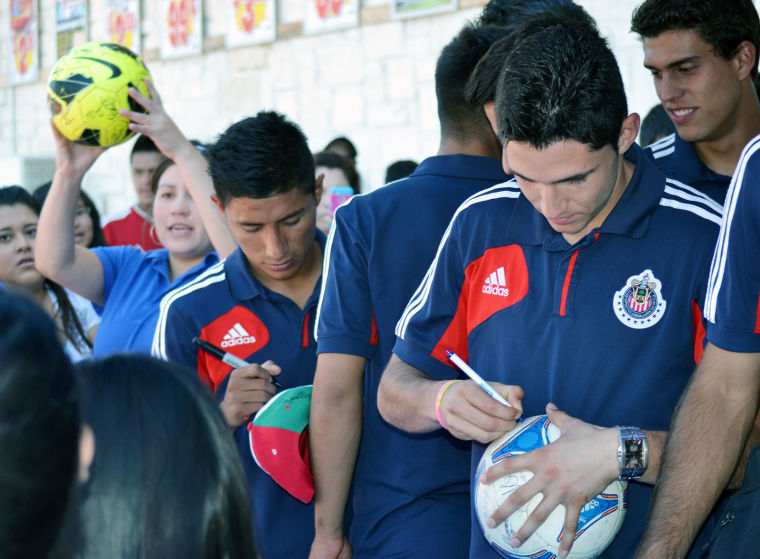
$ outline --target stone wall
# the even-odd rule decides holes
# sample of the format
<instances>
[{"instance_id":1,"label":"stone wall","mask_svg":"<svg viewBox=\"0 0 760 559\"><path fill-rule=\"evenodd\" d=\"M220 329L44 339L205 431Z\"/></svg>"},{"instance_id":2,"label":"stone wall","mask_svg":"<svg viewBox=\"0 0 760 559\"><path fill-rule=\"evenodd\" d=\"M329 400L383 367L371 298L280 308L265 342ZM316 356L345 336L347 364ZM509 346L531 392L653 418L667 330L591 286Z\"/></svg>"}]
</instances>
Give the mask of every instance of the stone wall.
<instances>
[{"instance_id":1,"label":"stone wall","mask_svg":"<svg viewBox=\"0 0 760 559\"><path fill-rule=\"evenodd\" d=\"M203 55L162 61L159 56L159 2L142 2L143 55L168 110L188 136L210 142L233 121L270 107L282 112L301 124L315 152L337 135L346 135L354 141L359 151L358 164L366 190L381 186L385 167L395 159L421 159L435 152L439 142L433 79L435 62L440 49L453 37L464 22L477 16L484 0L460 0L459 10L436 15L393 21L389 5L381 0L363 1L360 27L315 35L302 35L303 4L301 0L279 0L278 40L270 44L226 50L224 44L225 14L222 0L204 0L204 51ZM54 148L47 120L49 116L45 98L45 80L55 60L55 1L38 0L41 17L39 24L41 52L40 80L33 84L10 87L8 79L9 57L9 18L7 1L0 12L0 157L52 157ZM651 80L642 64L643 54L637 38L629 32L630 13L640 0L578 0L596 19L619 59L632 110L644 114L656 101ZM134 201L128 174L129 143L106 151L86 179L85 186L106 214ZM106 38L104 0L89 0L89 38Z\"/></svg>"}]
</instances>

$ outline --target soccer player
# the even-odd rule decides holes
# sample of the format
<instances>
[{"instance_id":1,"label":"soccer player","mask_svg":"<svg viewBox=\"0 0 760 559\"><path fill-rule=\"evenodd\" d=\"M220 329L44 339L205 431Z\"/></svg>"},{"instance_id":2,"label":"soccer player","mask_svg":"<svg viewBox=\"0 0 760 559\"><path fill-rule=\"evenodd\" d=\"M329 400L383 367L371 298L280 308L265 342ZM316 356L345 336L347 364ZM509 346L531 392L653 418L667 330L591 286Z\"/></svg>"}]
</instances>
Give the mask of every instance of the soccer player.
<instances>
[{"instance_id":1,"label":"soccer player","mask_svg":"<svg viewBox=\"0 0 760 559\"><path fill-rule=\"evenodd\" d=\"M392 428L379 415L376 404L377 386L395 341L394 326L410 296L422 278L454 210L469 195L507 179L500 165L501 147L480 106L466 105L463 96L464 84L480 57L504 32L503 28L466 26L441 52L435 74L441 137L438 153L424 160L410 176L363 196L356 197L337 211L327 250L327 258L317 324L318 356L312 400L310 426L311 454L316 486L316 536L311 552L311 558L362 557L435 557L457 559L466 556L469 540L469 448L443 431L419 438ZM348 536L343 532L344 514L351 486L353 519Z\"/></svg>"},{"instance_id":2,"label":"soccer player","mask_svg":"<svg viewBox=\"0 0 760 559\"><path fill-rule=\"evenodd\" d=\"M302 503L278 486L255 462L250 449L248 421L274 394L273 374L285 388L311 384L316 364L314 326L325 238L316 228L316 209L321 193L321 180L315 179L313 159L304 136L298 127L276 112L262 112L230 126L210 149L209 171L214 183L215 199L240 247L235 252L184 287L164 297L153 343L153 354L193 370L220 396L222 412L235 435L252 495L255 540L261 558L306 557L314 535L313 506ZM246 367L234 369L196 348L191 341L196 336L252 363Z\"/></svg>"},{"instance_id":3,"label":"soccer player","mask_svg":"<svg viewBox=\"0 0 760 559\"><path fill-rule=\"evenodd\" d=\"M758 49L760 45L760 21L752 0L646 0L632 14L632 30L641 36L645 53L644 66L651 71L658 96L676 128L676 132L651 145L647 151L666 175L701 191L722 204L731 178L742 150L748 141L760 132L760 106L755 86L758 75Z\"/></svg>"},{"instance_id":4,"label":"soccer player","mask_svg":"<svg viewBox=\"0 0 760 559\"><path fill-rule=\"evenodd\" d=\"M153 222L152 215L153 193L151 186L151 179L155 170L163 158L162 154L151 138L143 135L139 135L133 146L130 156L130 162L132 181L137 197L137 203L125 210L106 216L103 220L103 231L107 244L111 246L128 245L139 246L145 251L163 247L153 232Z\"/></svg>"},{"instance_id":5,"label":"soccer player","mask_svg":"<svg viewBox=\"0 0 760 559\"><path fill-rule=\"evenodd\" d=\"M710 272L705 313L707 320L707 344L704 355L682 400L673 422L647 528L637 558L667 559L684 557L695 535L735 468L752 426L760 398L760 263L758 256L760 241L760 136L756 136L744 149L726 199L725 215ZM758 516L760 509L760 446L755 446L746 468L743 487L723 503L711 544L710 558L757 556Z\"/></svg>"},{"instance_id":6,"label":"soccer player","mask_svg":"<svg viewBox=\"0 0 760 559\"><path fill-rule=\"evenodd\" d=\"M529 470L536 475L504 501L488 522L497 525L540 491L544 498L511 542L519 547L559 503L567 507L560 556L565 556L571 547L582 506L617 477L630 480L627 519L603 558L630 558L643 529L652 483L656 478L662 446L673 409L701 353L703 330L701 316L709 264L720 221L720 206L704 196L687 192L662 175L635 144L640 117L629 113L619 70L611 50L591 25L545 18L524 24L502 69L496 97L496 124L504 144L502 164L516 179L470 197L455 213L428 272L396 326L397 342L378 389L378 407L383 417L397 427L421 435L445 428L458 438L472 441L471 475L475 470L486 444L503 434L523 408L525 417L546 412L563 434L554 444L503 461L483 475L487 483L514 472ZM458 376L445 351L455 351L516 407L500 405L472 381L449 382ZM470 558L499 557L472 522Z\"/></svg>"}]
</instances>

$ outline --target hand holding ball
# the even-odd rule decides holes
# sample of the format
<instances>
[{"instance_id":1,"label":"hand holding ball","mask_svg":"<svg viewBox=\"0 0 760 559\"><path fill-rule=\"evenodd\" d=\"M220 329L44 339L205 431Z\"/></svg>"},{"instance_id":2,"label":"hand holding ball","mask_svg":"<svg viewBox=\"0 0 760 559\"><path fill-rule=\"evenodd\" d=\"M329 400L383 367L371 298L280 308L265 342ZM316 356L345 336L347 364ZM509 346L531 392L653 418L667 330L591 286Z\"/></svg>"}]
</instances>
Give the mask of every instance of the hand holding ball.
<instances>
[{"instance_id":1,"label":"hand holding ball","mask_svg":"<svg viewBox=\"0 0 760 559\"><path fill-rule=\"evenodd\" d=\"M134 134L128 127L129 120L118 114L119 109L145 112L143 108L128 96L128 87L134 87L144 95L150 97L145 81L151 75L142 60L133 52L119 44L106 42L89 42L74 48L58 60L52 70L48 81L47 96L53 123L65 138L93 147L108 147L124 142Z\"/></svg>"},{"instance_id":2,"label":"hand holding ball","mask_svg":"<svg viewBox=\"0 0 760 559\"><path fill-rule=\"evenodd\" d=\"M551 443L560 437L560 431L544 414L527 419L512 430L491 443L484 452L475 475L473 494L474 507L482 530L490 545L503 557L511 559L532 558L540 559L557 557L564 526L565 508L561 505L556 508L539 528L517 549L508 544L543 498L538 494L516 511L503 523L493 528L487 527L486 520L515 490L530 480L533 474L529 472L520 472L505 476L489 484L479 482L484 471L501 460L536 449ZM627 482L615 480L582 509L569 559L591 559L599 556L613 540L624 520Z\"/></svg>"}]
</instances>

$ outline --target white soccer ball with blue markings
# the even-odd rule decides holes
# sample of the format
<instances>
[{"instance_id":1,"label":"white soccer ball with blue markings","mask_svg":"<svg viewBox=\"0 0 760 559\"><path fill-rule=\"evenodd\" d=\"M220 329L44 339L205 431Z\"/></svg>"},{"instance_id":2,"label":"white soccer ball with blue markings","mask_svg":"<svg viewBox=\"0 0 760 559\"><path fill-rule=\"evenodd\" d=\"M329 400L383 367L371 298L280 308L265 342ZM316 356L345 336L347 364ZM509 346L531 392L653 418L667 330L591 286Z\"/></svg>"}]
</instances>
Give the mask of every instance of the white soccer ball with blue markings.
<instances>
[{"instance_id":1,"label":"white soccer ball with blue markings","mask_svg":"<svg viewBox=\"0 0 760 559\"><path fill-rule=\"evenodd\" d=\"M561 434L558 428L551 423L545 414L527 419L512 430L491 443L483 453L473 483L473 502L482 531L488 542L502 557L510 559L556 559L564 526L565 506L559 505L545 521L520 548L513 548L508 544L543 498L538 494L510 516L505 522L494 528L489 528L486 524L487 519L510 494L534 476L529 472L522 472L506 476L490 484L479 484L480 477L486 469L506 458L534 450L555 441ZM612 541L619 530L624 520L627 496L627 482L615 480L604 491L585 505L580 515L574 543L568 559L591 559L599 556Z\"/></svg>"}]
</instances>

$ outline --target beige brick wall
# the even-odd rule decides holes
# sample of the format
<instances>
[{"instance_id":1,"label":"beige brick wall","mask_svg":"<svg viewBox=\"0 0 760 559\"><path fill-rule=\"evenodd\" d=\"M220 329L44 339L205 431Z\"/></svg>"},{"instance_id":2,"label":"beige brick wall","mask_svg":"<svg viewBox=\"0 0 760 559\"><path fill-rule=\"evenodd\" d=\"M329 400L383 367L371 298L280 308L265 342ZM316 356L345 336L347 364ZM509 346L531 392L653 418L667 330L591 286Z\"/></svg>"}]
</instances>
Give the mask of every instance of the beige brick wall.
<instances>
[{"instance_id":1,"label":"beige brick wall","mask_svg":"<svg viewBox=\"0 0 760 559\"><path fill-rule=\"evenodd\" d=\"M209 142L234 121L268 107L279 110L301 124L315 151L336 135L348 135L359 149L358 165L366 190L380 186L386 165L399 158L421 159L435 152L439 141L433 81L434 65L439 51L467 20L477 16L482 0L460 0L459 11L407 20L391 20L387 0L363 1L359 28L310 36L301 35L302 0L280 0L279 39L272 44L224 50L225 15L222 0L204 0L204 55L167 61L159 59L159 2L142 1L143 54L169 111L188 136ZM8 2L0 9L0 156L53 156L54 147L47 122L49 117L45 99L45 79L55 61L54 0L39 0L41 59L40 81L11 88L7 80L10 48ZM643 69L640 43L628 30L630 13L639 0L579 0L596 19L618 57L632 110L645 113L656 100L648 73ZM97 163L84 183L106 214L133 202L128 173L128 156L131 143L110 149ZM104 0L89 0L89 38L105 38Z\"/></svg>"}]
</instances>

